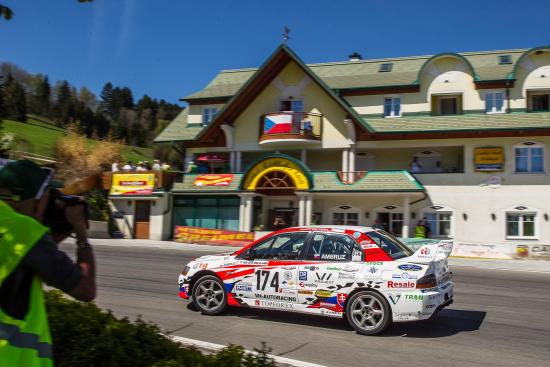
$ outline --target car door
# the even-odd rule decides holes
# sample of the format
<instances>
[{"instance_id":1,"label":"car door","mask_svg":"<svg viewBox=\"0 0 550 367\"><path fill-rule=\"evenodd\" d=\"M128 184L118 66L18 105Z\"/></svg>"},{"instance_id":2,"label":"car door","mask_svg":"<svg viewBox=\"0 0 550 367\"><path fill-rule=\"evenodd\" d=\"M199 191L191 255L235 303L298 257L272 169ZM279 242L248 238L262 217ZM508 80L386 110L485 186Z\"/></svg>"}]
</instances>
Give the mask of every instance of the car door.
<instances>
[{"instance_id":1,"label":"car door","mask_svg":"<svg viewBox=\"0 0 550 367\"><path fill-rule=\"evenodd\" d=\"M344 233L316 232L311 235L308 247L304 256L304 264L298 268L298 297L300 302L309 304L308 308L320 308L326 310L340 312L350 289L356 280L363 265L364 256L360 247L352 237Z\"/></svg>"},{"instance_id":2,"label":"car door","mask_svg":"<svg viewBox=\"0 0 550 367\"><path fill-rule=\"evenodd\" d=\"M248 278L251 286L245 297L255 299L253 306L271 308L290 308L283 305L298 302L296 291L298 268L309 232L303 231L281 233L273 236L252 247L249 256L253 258L255 262L266 261L265 266L260 266L256 267L253 274Z\"/></svg>"}]
</instances>

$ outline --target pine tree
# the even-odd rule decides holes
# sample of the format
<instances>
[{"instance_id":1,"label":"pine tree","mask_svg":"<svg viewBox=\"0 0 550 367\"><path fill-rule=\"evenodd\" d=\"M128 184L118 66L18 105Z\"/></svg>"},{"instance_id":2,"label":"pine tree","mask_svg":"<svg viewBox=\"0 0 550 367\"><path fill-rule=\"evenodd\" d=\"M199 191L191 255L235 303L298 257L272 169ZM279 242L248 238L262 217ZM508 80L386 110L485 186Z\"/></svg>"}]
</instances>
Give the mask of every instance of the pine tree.
<instances>
[{"instance_id":1,"label":"pine tree","mask_svg":"<svg viewBox=\"0 0 550 367\"><path fill-rule=\"evenodd\" d=\"M23 87L10 75L8 75L6 82L4 86L3 99L5 113L5 117L11 119L24 122L27 121L27 108L25 91Z\"/></svg>"},{"instance_id":2,"label":"pine tree","mask_svg":"<svg viewBox=\"0 0 550 367\"><path fill-rule=\"evenodd\" d=\"M113 104L113 84L109 82L104 85L104 86L100 94L100 100L99 107L101 112L112 119L114 119L113 108L112 110Z\"/></svg>"},{"instance_id":3,"label":"pine tree","mask_svg":"<svg viewBox=\"0 0 550 367\"><path fill-rule=\"evenodd\" d=\"M76 116L76 105L74 95L74 93L69 84L65 79L59 83L56 87L56 102L54 108L54 115L57 119L62 125L69 123L75 120Z\"/></svg>"},{"instance_id":4,"label":"pine tree","mask_svg":"<svg viewBox=\"0 0 550 367\"><path fill-rule=\"evenodd\" d=\"M49 81L48 76L44 76L39 82L37 86L35 94L36 108L36 113L42 116L49 116L51 111L50 112L51 106L51 87Z\"/></svg>"}]
</instances>

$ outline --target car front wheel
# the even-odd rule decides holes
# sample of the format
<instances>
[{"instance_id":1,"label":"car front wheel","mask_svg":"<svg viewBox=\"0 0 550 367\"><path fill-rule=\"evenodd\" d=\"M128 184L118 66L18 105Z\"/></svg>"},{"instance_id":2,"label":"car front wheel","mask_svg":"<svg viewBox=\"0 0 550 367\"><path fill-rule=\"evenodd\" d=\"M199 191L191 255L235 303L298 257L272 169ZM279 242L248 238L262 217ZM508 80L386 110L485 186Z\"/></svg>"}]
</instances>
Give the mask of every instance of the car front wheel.
<instances>
[{"instance_id":1,"label":"car front wheel","mask_svg":"<svg viewBox=\"0 0 550 367\"><path fill-rule=\"evenodd\" d=\"M193 288L193 303L203 314L212 315L216 315L222 313L227 307L227 297L223 283L219 278L211 275L206 275L198 279Z\"/></svg>"},{"instance_id":2,"label":"car front wheel","mask_svg":"<svg viewBox=\"0 0 550 367\"><path fill-rule=\"evenodd\" d=\"M346 312L347 319L351 326L355 329L357 333L365 335L374 335L382 332L391 324L391 310L387 301L378 293L371 291L361 291L356 293L347 301Z\"/></svg>"}]
</instances>

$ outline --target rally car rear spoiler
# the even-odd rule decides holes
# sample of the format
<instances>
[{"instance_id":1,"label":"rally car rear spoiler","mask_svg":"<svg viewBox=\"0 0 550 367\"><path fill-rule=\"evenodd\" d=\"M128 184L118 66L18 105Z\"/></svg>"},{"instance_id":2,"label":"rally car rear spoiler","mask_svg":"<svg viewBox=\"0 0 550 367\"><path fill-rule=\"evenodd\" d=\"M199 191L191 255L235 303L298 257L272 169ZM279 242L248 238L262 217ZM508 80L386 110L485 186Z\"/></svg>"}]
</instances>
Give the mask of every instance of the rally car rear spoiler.
<instances>
[{"instance_id":1,"label":"rally car rear spoiler","mask_svg":"<svg viewBox=\"0 0 550 367\"><path fill-rule=\"evenodd\" d=\"M427 264L433 262L447 259L450 255L452 251L453 247L453 240L442 240L438 243L425 245L421 247L412 255L406 259L408 262L425 263Z\"/></svg>"}]
</instances>

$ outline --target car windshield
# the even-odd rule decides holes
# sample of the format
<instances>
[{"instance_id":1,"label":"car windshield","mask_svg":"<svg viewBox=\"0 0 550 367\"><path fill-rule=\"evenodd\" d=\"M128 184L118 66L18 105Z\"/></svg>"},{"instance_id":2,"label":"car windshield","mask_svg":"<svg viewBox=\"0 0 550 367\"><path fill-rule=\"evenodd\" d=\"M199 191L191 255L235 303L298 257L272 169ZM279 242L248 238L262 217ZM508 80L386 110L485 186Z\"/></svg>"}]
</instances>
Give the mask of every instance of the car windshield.
<instances>
[{"instance_id":1,"label":"car windshield","mask_svg":"<svg viewBox=\"0 0 550 367\"><path fill-rule=\"evenodd\" d=\"M375 231L366 233L366 235L379 245L382 249L384 251L395 260L410 256L413 254L413 251L395 237L389 233L381 230Z\"/></svg>"}]
</instances>

